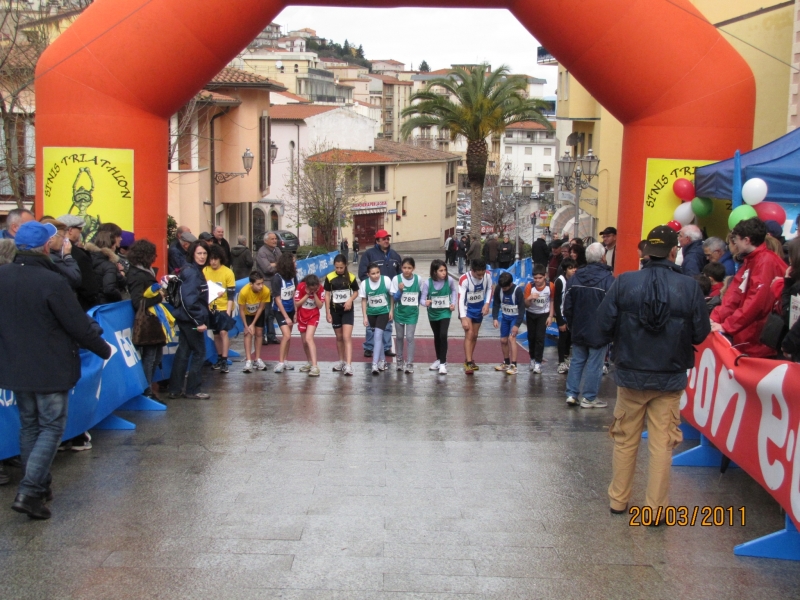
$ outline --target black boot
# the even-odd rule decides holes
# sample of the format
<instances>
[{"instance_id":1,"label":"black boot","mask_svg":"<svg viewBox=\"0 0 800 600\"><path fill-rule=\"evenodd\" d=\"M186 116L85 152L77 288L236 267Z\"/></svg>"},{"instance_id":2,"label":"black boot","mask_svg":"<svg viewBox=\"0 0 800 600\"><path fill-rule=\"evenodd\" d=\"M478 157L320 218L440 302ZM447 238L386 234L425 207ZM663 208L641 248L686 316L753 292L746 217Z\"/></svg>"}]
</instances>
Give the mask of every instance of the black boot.
<instances>
[{"instance_id":1,"label":"black boot","mask_svg":"<svg viewBox=\"0 0 800 600\"><path fill-rule=\"evenodd\" d=\"M10 477L8 473L5 469L1 462L0 465L0 485L5 485L9 483L10 481Z\"/></svg>"},{"instance_id":2,"label":"black boot","mask_svg":"<svg viewBox=\"0 0 800 600\"><path fill-rule=\"evenodd\" d=\"M27 496L20 493L16 497L11 507L14 511L28 515L31 519L48 519L52 516L50 509L44 505L44 498L36 496Z\"/></svg>"}]
</instances>

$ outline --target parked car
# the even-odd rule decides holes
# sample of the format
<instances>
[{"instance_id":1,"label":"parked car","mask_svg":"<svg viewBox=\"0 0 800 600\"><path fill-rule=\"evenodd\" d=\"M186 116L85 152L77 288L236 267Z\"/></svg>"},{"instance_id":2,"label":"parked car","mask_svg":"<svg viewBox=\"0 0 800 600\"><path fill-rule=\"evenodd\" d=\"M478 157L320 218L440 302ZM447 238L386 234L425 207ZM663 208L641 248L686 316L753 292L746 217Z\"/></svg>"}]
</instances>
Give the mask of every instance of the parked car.
<instances>
[{"instance_id":1,"label":"parked car","mask_svg":"<svg viewBox=\"0 0 800 600\"><path fill-rule=\"evenodd\" d=\"M295 234L287 230L275 230L270 233L275 233L278 239L278 246L282 252L290 252L296 254L299 246L299 239ZM259 248L263 245L263 235L254 241L254 250L257 252Z\"/></svg>"}]
</instances>

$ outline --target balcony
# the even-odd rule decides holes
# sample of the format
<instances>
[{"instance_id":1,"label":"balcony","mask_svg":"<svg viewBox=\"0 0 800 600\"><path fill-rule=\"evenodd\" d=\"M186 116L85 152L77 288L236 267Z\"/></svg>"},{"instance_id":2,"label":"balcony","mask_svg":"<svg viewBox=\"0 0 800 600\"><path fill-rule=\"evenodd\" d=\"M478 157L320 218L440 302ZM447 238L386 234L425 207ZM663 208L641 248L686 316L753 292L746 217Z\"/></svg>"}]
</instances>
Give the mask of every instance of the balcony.
<instances>
[{"instance_id":1,"label":"balcony","mask_svg":"<svg viewBox=\"0 0 800 600\"><path fill-rule=\"evenodd\" d=\"M321 102L343 104L345 103L346 99L345 97L332 95L327 95L309 94L308 99L312 102Z\"/></svg>"},{"instance_id":2,"label":"balcony","mask_svg":"<svg viewBox=\"0 0 800 600\"><path fill-rule=\"evenodd\" d=\"M537 63L541 65L557 65L558 62L543 46L539 46L537 50Z\"/></svg>"}]
</instances>

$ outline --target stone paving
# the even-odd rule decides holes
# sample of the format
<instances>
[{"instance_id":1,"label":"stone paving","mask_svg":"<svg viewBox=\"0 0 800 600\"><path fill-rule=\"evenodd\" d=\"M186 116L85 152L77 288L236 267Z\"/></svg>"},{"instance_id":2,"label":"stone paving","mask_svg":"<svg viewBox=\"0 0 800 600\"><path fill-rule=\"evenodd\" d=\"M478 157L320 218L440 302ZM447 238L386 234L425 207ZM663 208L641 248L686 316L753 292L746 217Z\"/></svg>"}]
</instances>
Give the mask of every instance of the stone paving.
<instances>
[{"instance_id":1,"label":"stone paving","mask_svg":"<svg viewBox=\"0 0 800 600\"><path fill-rule=\"evenodd\" d=\"M610 476L611 443L607 433L615 390L611 377L604 378L601 396L612 404L608 409L568 409L563 401L564 377L556 374L554 348L547 348L545 374L498 375L486 364L472 379L455 369L445 378L422 369L410 376L392 371L373 378L359 362L355 378L340 377L325 362L316 380L298 372L243 374L236 364L227 375L205 370L205 389L213 395L210 401L169 400L167 412L118 413L137 424L137 431L95 431L91 452L58 454L54 467L54 517L37 523L9 510L19 472L12 469L13 483L0 491L0 599L270 598L326 600L572 598L797 598L800 563L733 556L733 545L782 529L783 517L775 501L739 469L673 468L673 504L746 507L746 527L630 527L626 516L610 516L606 492ZM633 502L642 504L647 448L643 442Z\"/></svg>"}]
</instances>

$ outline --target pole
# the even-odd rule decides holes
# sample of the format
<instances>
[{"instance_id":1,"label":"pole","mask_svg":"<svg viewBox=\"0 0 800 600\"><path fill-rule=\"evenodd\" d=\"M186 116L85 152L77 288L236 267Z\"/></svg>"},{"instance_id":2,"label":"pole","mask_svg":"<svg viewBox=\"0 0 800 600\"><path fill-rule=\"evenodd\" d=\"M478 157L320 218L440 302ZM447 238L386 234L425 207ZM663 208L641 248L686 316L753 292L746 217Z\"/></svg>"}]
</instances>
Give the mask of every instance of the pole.
<instances>
[{"instance_id":1,"label":"pole","mask_svg":"<svg viewBox=\"0 0 800 600\"><path fill-rule=\"evenodd\" d=\"M520 239L519 230L520 230L518 213L519 203L515 197L515 220L516 236L515 259L518 263L520 260Z\"/></svg>"},{"instance_id":2,"label":"pole","mask_svg":"<svg viewBox=\"0 0 800 600\"><path fill-rule=\"evenodd\" d=\"M581 189L581 172L579 167L576 167L575 172L575 209L574 232L574 238L579 238L579 224L580 208L579 208Z\"/></svg>"}]
</instances>

